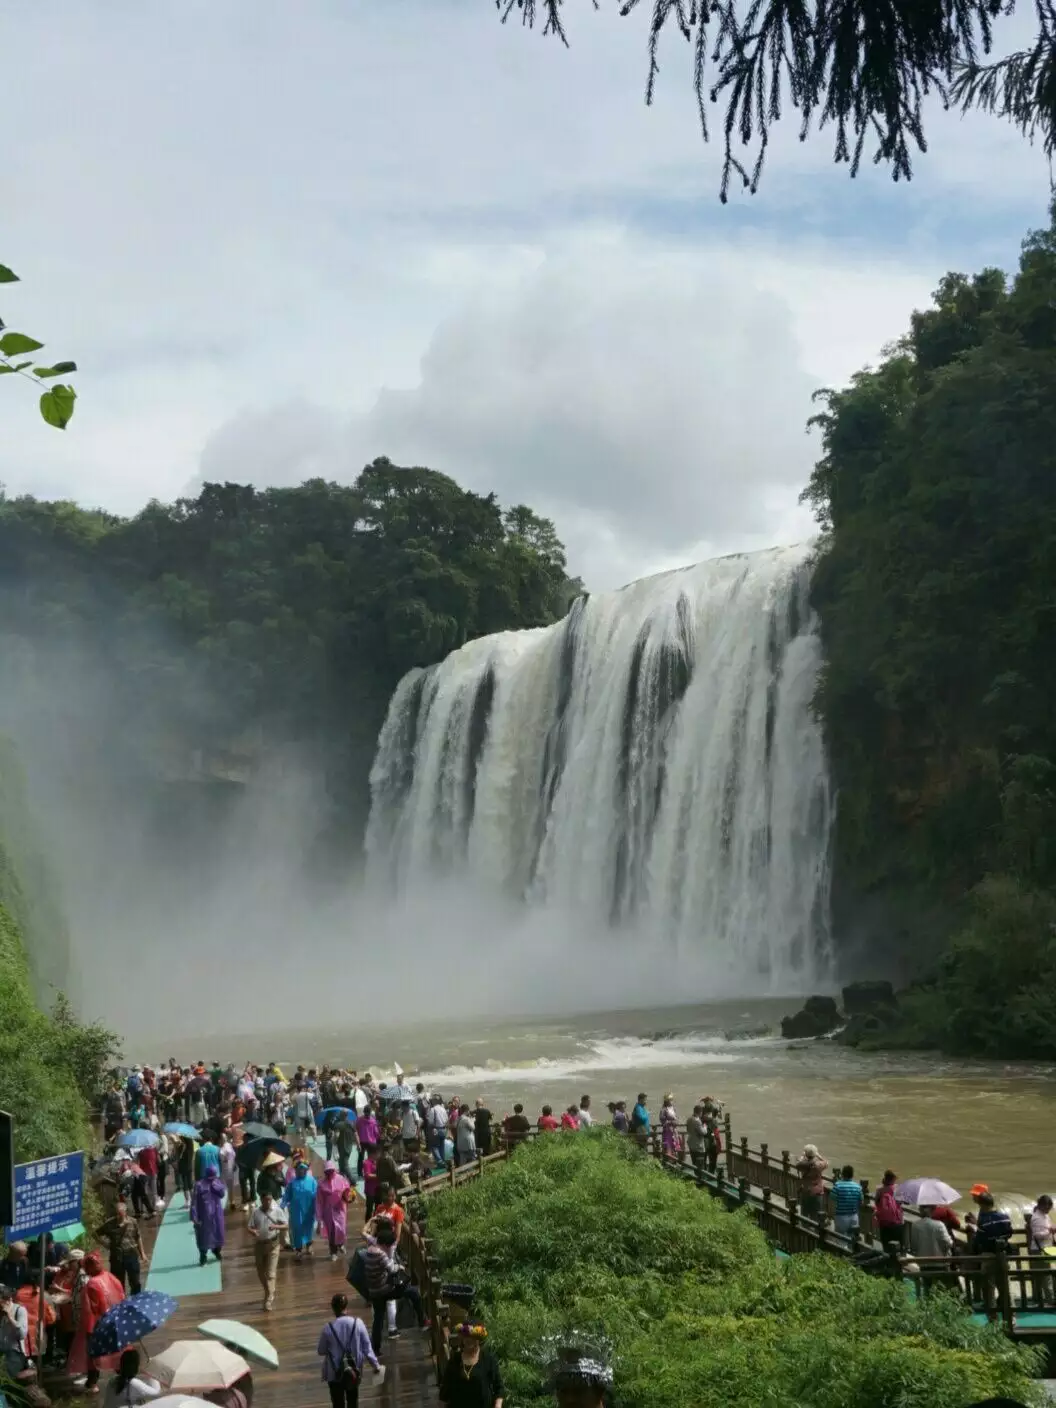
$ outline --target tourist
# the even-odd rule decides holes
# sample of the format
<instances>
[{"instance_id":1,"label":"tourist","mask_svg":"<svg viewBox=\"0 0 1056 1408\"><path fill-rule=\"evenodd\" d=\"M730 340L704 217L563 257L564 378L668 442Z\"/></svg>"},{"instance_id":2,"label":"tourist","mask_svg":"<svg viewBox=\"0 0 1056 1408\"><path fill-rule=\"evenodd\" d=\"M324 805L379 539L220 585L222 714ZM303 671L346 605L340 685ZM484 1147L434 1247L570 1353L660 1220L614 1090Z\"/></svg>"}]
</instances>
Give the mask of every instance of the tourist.
<instances>
[{"instance_id":1,"label":"tourist","mask_svg":"<svg viewBox=\"0 0 1056 1408\"><path fill-rule=\"evenodd\" d=\"M146 1208L146 1216L153 1218L158 1208L159 1201L158 1192L159 1158L157 1146L139 1148L137 1155L137 1161L143 1173L142 1193Z\"/></svg>"},{"instance_id":2,"label":"tourist","mask_svg":"<svg viewBox=\"0 0 1056 1408\"><path fill-rule=\"evenodd\" d=\"M502 1408L505 1391L496 1357L486 1344L487 1332L481 1324L466 1321L455 1328L455 1339L439 1390L440 1401L450 1408Z\"/></svg>"},{"instance_id":3,"label":"tourist","mask_svg":"<svg viewBox=\"0 0 1056 1408\"><path fill-rule=\"evenodd\" d=\"M321 1377L328 1387L332 1408L357 1408L363 1363L368 1361L376 1372L381 1373L381 1366L363 1321L348 1313L348 1297L342 1293L336 1293L331 1300L332 1319L321 1330L316 1353L323 1358Z\"/></svg>"},{"instance_id":4,"label":"tourist","mask_svg":"<svg viewBox=\"0 0 1056 1408\"><path fill-rule=\"evenodd\" d=\"M290 1212L290 1240L299 1261L305 1255L312 1256L311 1246L316 1218L315 1212L317 1188L317 1181L310 1173L307 1161L303 1157L297 1159L294 1168L294 1177L288 1182L282 1198L282 1206Z\"/></svg>"},{"instance_id":5,"label":"tourist","mask_svg":"<svg viewBox=\"0 0 1056 1408\"><path fill-rule=\"evenodd\" d=\"M671 1158L676 1158L680 1156L682 1148L678 1125L678 1117L674 1105L672 1092L664 1095L660 1118L662 1151L665 1156Z\"/></svg>"},{"instance_id":6,"label":"tourist","mask_svg":"<svg viewBox=\"0 0 1056 1408\"><path fill-rule=\"evenodd\" d=\"M365 1217L368 1221L372 1217L374 1208L376 1204L379 1181L377 1173L377 1162L372 1152L362 1161L362 1176L364 1188Z\"/></svg>"},{"instance_id":7,"label":"tourist","mask_svg":"<svg viewBox=\"0 0 1056 1408\"><path fill-rule=\"evenodd\" d=\"M234 1211L234 1200L237 1181L237 1156L235 1148L226 1129L220 1136L219 1156L220 1162L220 1175L225 1187L228 1207Z\"/></svg>"},{"instance_id":8,"label":"tourist","mask_svg":"<svg viewBox=\"0 0 1056 1408\"><path fill-rule=\"evenodd\" d=\"M703 1115L706 1131L706 1159L708 1171L713 1175L716 1173L718 1160L723 1151L723 1132L718 1108L706 1098L702 1103Z\"/></svg>"},{"instance_id":9,"label":"tourist","mask_svg":"<svg viewBox=\"0 0 1056 1408\"><path fill-rule=\"evenodd\" d=\"M36 1359L38 1351L38 1333L41 1329L39 1324L41 1300L40 1292L41 1284L41 1273L39 1269L34 1269L29 1280L15 1293L15 1303L25 1308L27 1321L26 1338L26 1354L31 1359ZM43 1302L44 1318L42 1338L45 1348L49 1338L48 1331L57 1321L58 1315L50 1299L46 1295Z\"/></svg>"},{"instance_id":10,"label":"tourist","mask_svg":"<svg viewBox=\"0 0 1056 1408\"><path fill-rule=\"evenodd\" d=\"M537 1123L539 1133L554 1132L558 1129L558 1122L553 1114L552 1107L545 1103L542 1107L541 1113Z\"/></svg>"},{"instance_id":11,"label":"tourist","mask_svg":"<svg viewBox=\"0 0 1056 1408\"><path fill-rule=\"evenodd\" d=\"M816 1145L807 1143L796 1166L800 1177L799 1201L800 1213L810 1217L816 1217L823 1211L825 1196L824 1173L828 1166L827 1161L821 1157Z\"/></svg>"},{"instance_id":12,"label":"tourist","mask_svg":"<svg viewBox=\"0 0 1056 1408\"><path fill-rule=\"evenodd\" d=\"M216 1260L220 1262L225 1239L225 1217L224 1208L225 1186L217 1171L211 1168L195 1183L190 1208L190 1219L194 1227L194 1233L199 1255L199 1265L205 1267L208 1253L212 1252Z\"/></svg>"},{"instance_id":13,"label":"tourist","mask_svg":"<svg viewBox=\"0 0 1056 1408\"><path fill-rule=\"evenodd\" d=\"M28 1364L28 1318L26 1307L16 1301L14 1292L10 1286L0 1285L0 1363L9 1379L15 1380L26 1371Z\"/></svg>"},{"instance_id":14,"label":"tourist","mask_svg":"<svg viewBox=\"0 0 1056 1408\"><path fill-rule=\"evenodd\" d=\"M962 1225L959 1217L951 1206L940 1204L934 1207L930 1216L935 1220L943 1223L951 1234L956 1231L962 1230Z\"/></svg>"},{"instance_id":15,"label":"tourist","mask_svg":"<svg viewBox=\"0 0 1056 1408\"><path fill-rule=\"evenodd\" d=\"M64 1261L52 1283L52 1291L60 1297L58 1328L56 1332L61 1359L67 1358L75 1334L80 1312L82 1290L87 1279L83 1266L85 1253L81 1249L69 1248Z\"/></svg>"},{"instance_id":16,"label":"tourist","mask_svg":"<svg viewBox=\"0 0 1056 1408\"><path fill-rule=\"evenodd\" d=\"M459 1106L455 1135L455 1161L459 1166L473 1161L477 1155L475 1124L468 1104L463 1104Z\"/></svg>"},{"instance_id":17,"label":"tourist","mask_svg":"<svg viewBox=\"0 0 1056 1408\"><path fill-rule=\"evenodd\" d=\"M185 1207L189 1204L194 1185L195 1149L194 1141L188 1135L178 1138L175 1159L175 1190L183 1193Z\"/></svg>"},{"instance_id":18,"label":"tourist","mask_svg":"<svg viewBox=\"0 0 1056 1408\"><path fill-rule=\"evenodd\" d=\"M437 1164L444 1164L446 1160L447 1112L441 1095L435 1093L428 1109L425 1122L427 1146Z\"/></svg>"},{"instance_id":19,"label":"tourist","mask_svg":"<svg viewBox=\"0 0 1056 1408\"><path fill-rule=\"evenodd\" d=\"M108 1243L110 1250L110 1270L124 1288L126 1284L133 1295L141 1291L141 1268L146 1256L137 1219L128 1213L127 1204L120 1200L116 1206L114 1216L103 1223L99 1230L100 1234Z\"/></svg>"},{"instance_id":20,"label":"tourist","mask_svg":"<svg viewBox=\"0 0 1056 1408\"><path fill-rule=\"evenodd\" d=\"M934 1218L934 1205L921 1205L921 1217L909 1223L909 1249L912 1256L919 1261L923 1260L926 1264L918 1267L920 1275L920 1284L925 1294L929 1294L935 1284L940 1284L948 1288L956 1289L959 1284L957 1277L952 1275L941 1265L934 1262L947 1262L953 1250L952 1236L944 1223Z\"/></svg>"},{"instance_id":21,"label":"tourist","mask_svg":"<svg viewBox=\"0 0 1056 1408\"><path fill-rule=\"evenodd\" d=\"M420 1146L420 1133L422 1126L422 1118L416 1106L412 1101L404 1100L401 1104L400 1136L405 1154L410 1156L417 1152Z\"/></svg>"},{"instance_id":22,"label":"tourist","mask_svg":"<svg viewBox=\"0 0 1056 1408\"><path fill-rule=\"evenodd\" d=\"M113 1354L90 1359L87 1348L88 1340L98 1321L108 1311L124 1299L124 1290L120 1281L111 1273L104 1270L100 1256L97 1252L91 1252L84 1257L85 1282L81 1294L81 1303L77 1326L67 1363L67 1371L70 1376L76 1378L86 1374L85 1391L91 1394L98 1393L98 1382L102 1371L113 1371L119 1367L119 1355Z\"/></svg>"},{"instance_id":23,"label":"tourist","mask_svg":"<svg viewBox=\"0 0 1056 1408\"><path fill-rule=\"evenodd\" d=\"M194 1169L195 1181L201 1180L209 1172L219 1176L221 1168L220 1149L214 1141L217 1137L212 1130L203 1131L203 1138L194 1160Z\"/></svg>"},{"instance_id":24,"label":"tourist","mask_svg":"<svg viewBox=\"0 0 1056 1408\"><path fill-rule=\"evenodd\" d=\"M613 1374L605 1355L598 1349L582 1350L577 1348L562 1350L550 1372L550 1380L558 1408L606 1408L610 1401L609 1391L613 1381Z\"/></svg>"},{"instance_id":25,"label":"tourist","mask_svg":"<svg viewBox=\"0 0 1056 1408\"><path fill-rule=\"evenodd\" d=\"M479 1156L489 1156L492 1150L492 1112L486 1107L484 1099L478 1097L475 1103L474 1116L474 1130L476 1149Z\"/></svg>"},{"instance_id":26,"label":"tourist","mask_svg":"<svg viewBox=\"0 0 1056 1408\"><path fill-rule=\"evenodd\" d=\"M365 1236L368 1243L365 1259L368 1293L373 1312L371 1340L375 1355L380 1351L385 1327L386 1304L406 1299L411 1305L420 1328L427 1328L420 1292L410 1282L406 1272L395 1255L396 1231L392 1223L385 1219L379 1219L374 1236ZM399 1332L392 1331L393 1337Z\"/></svg>"},{"instance_id":27,"label":"tourist","mask_svg":"<svg viewBox=\"0 0 1056 1408\"><path fill-rule=\"evenodd\" d=\"M648 1145L651 1132L651 1121L647 1105L648 1096L644 1093L639 1093L632 1111L629 1126L630 1132L644 1149Z\"/></svg>"},{"instance_id":28,"label":"tourist","mask_svg":"<svg viewBox=\"0 0 1056 1408\"><path fill-rule=\"evenodd\" d=\"M364 1106L363 1113L356 1118L356 1130L360 1148L358 1174L359 1179L364 1176L363 1168L366 1156L374 1153L380 1140L380 1129L374 1114L374 1106L368 1101Z\"/></svg>"},{"instance_id":29,"label":"tourist","mask_svg":"<svg viewBox=\"0 0 1056 1408\"><path fill-rule=\"evenodd\" d=\"M118 1370L115 1376L109 1381L103 1403L103 1408L124 1408L128 1405L142 1405L160 1396L162 1389L158 1380L147 1374L140 1374L141 1360L138 1350L128 1348L121 1353Z\"/></svg>"},{"instance_id":30,"label":"tourist","mask_svg":"<svg viewBox=\"0 0 1056 1408\"><path fill-rule=\"evenodd\" d=\"M399 1234L405 1220L405 1211L399 1203L391 1186L384 1183L379 1183L377 1193L377 1200L374 1215L375 1219L385 1218L391 1222Z\"/></svg>"},{"instance_id":31,"label":"tourist","mask_svg":"<svg viewBox=\"0 0 1056 1408\"><path fill-rule=\"evenodd\" d=\"M319 1182L316 1194L316 1214L319 1230L327 1236L331 1261L336 1261L343 1250L347 1239L347 1206L355 1195L348 1180L339 1173L334 1161L326 1161L323 1176Z\"/></svg>"},{"instance_id":32,"label":"tourist","mask_svg":"<svg viewBox=\"0 0 1056 1408\"><path fill-rule=\"evenodd\" d=\"M1033 1257L1044 1257L1047 1250L1056 1246L1056 1231L1053 1227L1050 1215L1053 1207L1053 1199L1048 1195L1040 1195L1027 1222L1027 1253ZM1053 1275L1035 1273L1034 1280L1035 1289L1039 1303L1051 1305L1055 1300ZM1047 1264L1051 1266L1052 1262L1046 1258Z\"/></svg>"},{"instance_id":33,"label":"tourist","mask_svg":"<svg viewBox=\"0 0 1056 1408\"><path fill-rule=\"evenodd\" d=\"M1010 1216L1005 1210L997 1208L993 1196L988 1192L978 1196L979 1213L969 1247L970 1252L976 1255L992 1254L1000 1246L1006 1244L1011 1237L1013 1229Z\"/></svg>"},{"instance_id":34,"label":"tourist","mask_svg":"<svg viewBox=\"0 0 1056 1408\"><path fill-rule=\"evenodd\" d=\"M706 1164L707 1132L703 1117L703 1107L699 1104L694 1106L686 1127L686 1143L691 1162L698 1174L704 1171Z\"/></svg>"},{"instance_id":35,"label":"tourist","mask_svg":"<svg viewBox=\"0 0 1056 1408\"><path fill-rule=\"evenodd\" d=\"M890 1255L896 1255L902 1250L904 1216L901 1204L897 1201L894 1191L898 1176L892 1169L884 1172L881 1186L875 1196L875 1222L884 1251Z\"/></svg>"},{"instance_id":36,"label":"tourist","mask_svg":"<svg viewBox=\"0 0 1056 1408\"><path fill-rule=\"evenodd\" d=\"M338 1168L342 1176L352 1182L350 1163L352 1153L357 1143L355 1116L347 1115L337 1117L334 1133L334 1149L337 1155Z\"/></svg>"},{"instance_id":37,"label":"tourist","mask_svg":"<svg viewBox=\"0 0 1056 1408\"><path fill-rule=\"evenodd\" d=\"M312 1096L307 1086L300 1082L296 1082L294 1088L292 1106L295 1134L302 1137L308 1137L314 1130L314 1113Z\"/></svg>"},{"instance_id":38,"label":"tourist","mask_svg":"<svg viewBox=\"0 0 1056 1408\"><path fill-rule=\"evenodd\" d=\"M9 1244L4 1257L0 1264L0 1283L14 1291L28 1280L30 1273L27 1244L23 1241L18 1240Z\"/></svg>"},{"instance_id":39,"label":"tourist","mask_svg":"<svg viewBox=\"0 0 1056 1408\"><path fill-rule=\"evenodd\" d=\"M840 1235L853 1238L860 1228L860 1210L863 1199L863 1193L860 1183L854 1179L854 1168L848 1164L842 1168L833 1188L834 1200L834 1229Z\"/></svg>"},{"instance_id":40,"label":"tourist","mask_svg":"<svg viewBox=\"0 0 1056 1408\"><path fill-rule=\"evenodd\" d=\"M560 1120L560 1129L574 1132L579 1130L578 1109L577 1105L573 1104L563 1111Z\"/></svg>"},{"instance_id":41,"label":"tourist","mask_svg":"<svg viewBox=\"0 0 1056 1408\"><path fill-rule=\"evenodd\" d=\"M579 1107L579 1125L581 1129L590 1128L593 1124L593 1117L591 1111L591 1098L589 1094L582 1094Z\"/></svg>"},{"instance_id":42,"label":"tourist","mask_svg":"<svg viewBox=\"0 0 1056 1408\"><path fill-rule=\"evenodd\" d=\"M254 1255L257 1274L264 1292L263 1310L270 1312L273 1308L282 1235L288 1224L287 1214L274 1200L270 1192L261 1192L259 1205L253 1209L248 1220L248 1230L254 1239Z\"/></svg>"},{"instance_id":43,"label":"tourist","mask_svg":"<svg viewBox=\"0 0 1056 1408\"><path fill-rule=\"evenodd\" d=\"M528 1140L531 1128L530 1121L524 1113L523 1103L515 1103L512 1114L506 1115L503 1120L503 1127L506 1145L508 1149L512 1149Z\"/></svg>"},{"instance_id":44,"label":"tourist","mask_svg":"<svg viewBox=\"0 0 1056 1408\"><path fill-rule=\"evenodd\" d=\"M611 1107L612 1127L618 1132L626 1135L629 1131L629 1121L626 1110L626 1102L620 1099Z\"/></svg>"}]
</instances>

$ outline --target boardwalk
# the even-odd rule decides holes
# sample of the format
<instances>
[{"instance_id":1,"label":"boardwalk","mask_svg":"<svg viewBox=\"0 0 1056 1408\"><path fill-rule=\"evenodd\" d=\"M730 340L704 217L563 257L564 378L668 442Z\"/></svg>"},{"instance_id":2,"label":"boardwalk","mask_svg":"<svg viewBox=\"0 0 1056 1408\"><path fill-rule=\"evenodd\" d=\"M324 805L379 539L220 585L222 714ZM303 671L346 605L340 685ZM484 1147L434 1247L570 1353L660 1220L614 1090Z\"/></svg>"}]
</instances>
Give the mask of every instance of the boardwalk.
<instances>
[{"instance_id":1,"label":"boardwalk","mask_svg":"<svg viewBox=\"0 0 1056 1408\"><path fill-rule=\"evenodd\" d=\"M245 1216L238 1211L227 1218L227 1239L222 1262L222 1289L194 1295L172 1285L180 1306L174 1317L147 1341L147 1349L158 1352L175 1339L196 1338L196 1327L208 1318L234 1319L252 1326L271 1339L280 1357L279 1371L254 1365L254 1408L309 1408L330 1404L327 1390L321 1379L316 1346L321 1328L330 1315L329 1300L336 1291L348 1293L351 1312L366 1317L369 1329L371 1311L345 1280L346 1259L333 1263L317 1241L314 1257L297 1262L292 1253L282 1253L274 1311L264 1312L253 1256L253 1242L245 1228ZM380 1408L431 1408L438 1403L435 1368L430 1355L430 1339L404 1320L408 1308L400 1307L400 1339L385 1342L382 1358L386 1371L383 1383L366 1367L359 1403ZM171 1224L164 1232L147 1222L143 1226L145 1248L151 1257L161 1234L167 1276L183 1277L185 1285L219 1280L211 1269L208 1279L196 1276L196 1257L190 1247L174 1256ZM349 1248L357 1246L362 1226L361 1202L356 1204L349 1219Z\"/></svg>"}]
</instances>

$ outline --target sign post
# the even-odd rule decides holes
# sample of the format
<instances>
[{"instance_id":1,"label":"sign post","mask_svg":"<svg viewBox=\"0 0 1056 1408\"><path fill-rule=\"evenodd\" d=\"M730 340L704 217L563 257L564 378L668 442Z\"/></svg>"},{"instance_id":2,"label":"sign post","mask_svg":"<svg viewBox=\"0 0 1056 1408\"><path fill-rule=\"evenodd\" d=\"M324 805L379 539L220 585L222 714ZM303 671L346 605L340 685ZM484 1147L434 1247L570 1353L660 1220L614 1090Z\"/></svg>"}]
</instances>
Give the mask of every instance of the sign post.
<instances>
[{"instance_id":1,"label":"sign post","mask_svg":"<svg viewBox=\"0 0 1056 1408\"><path fill-rule=\"evenodd\" d=\"M45 1233L82 1220L84 1152L78 1151L14 1166L14 1201L13 1218L7 1228L9 1239L36 1235L39 1240L39 1272L40 1276L36 1352L38 1385L41 1378L44 1332L44 1280L46 1261Z\"/></svg>"}]
</instances>

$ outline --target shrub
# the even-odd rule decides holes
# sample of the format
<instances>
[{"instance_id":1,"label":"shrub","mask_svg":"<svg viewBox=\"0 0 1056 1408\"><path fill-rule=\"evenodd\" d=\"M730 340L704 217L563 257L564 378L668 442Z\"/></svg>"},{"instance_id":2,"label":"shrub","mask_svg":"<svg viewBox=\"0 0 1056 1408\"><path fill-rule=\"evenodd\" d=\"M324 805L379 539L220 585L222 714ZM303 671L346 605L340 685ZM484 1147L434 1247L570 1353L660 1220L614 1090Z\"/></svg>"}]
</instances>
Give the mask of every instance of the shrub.
<instances>
[{"instance_id":1,"label":"shrub","mask_svg":"<svg viewBox=\"0 0 1056 1408\"><path fill-rule=\"evenodd\" d=\"M538 1139L482 1178L431 1200L430 1233L435 1237L445 1278L471 1283L503 1367L511 1402L549 1402L536 1350L543 1337L577 1328L607 1336L616 1348L616 1401L639 1408L683 1408L698 1401L714 1408L882 1408L953 1408L973 1400L1001 1394L1039 1402L1029 1379L1035 1355L1008 1342L998 1329L976 1327L955 1299L938 1294L922 1305L908 1299L902 1283L866 1276L848 1263L820 1253L779 1262L746 1212L728 1213L719 1201L671 1176L610 1130Z\"/></svg>"}]
</instances>

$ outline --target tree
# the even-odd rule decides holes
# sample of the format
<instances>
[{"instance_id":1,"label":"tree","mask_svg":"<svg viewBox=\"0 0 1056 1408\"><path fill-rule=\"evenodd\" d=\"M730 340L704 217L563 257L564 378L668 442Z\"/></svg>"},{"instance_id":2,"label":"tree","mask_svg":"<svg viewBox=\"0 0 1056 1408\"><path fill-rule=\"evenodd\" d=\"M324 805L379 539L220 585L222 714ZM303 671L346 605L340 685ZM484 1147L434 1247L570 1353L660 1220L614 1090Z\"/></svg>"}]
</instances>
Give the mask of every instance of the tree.
<instances>
[{"instance_id":1,"label":"tree","mask_svg":"<svg viewBox=\"0 0 1056 1408\"><path fill-rule=\"evenodd\" d=\"M73 416L76 397L75 389L71 385L59 383L49 387L47 382L76 370L76 362L63 361L50 365L33 366L33 358L18 361L14 359L40 350L45 344L24 333L6 330L0 320L0 375L19 374L43 387L39 402L40 413L47 424L63 430ZM18 282L18 276L7 266L0 264L0 285Z\"/></svg>"},{"instance_id":2,"label":"tree","mask_svg":"<svg viewBox=\"0 0 1056 1408\"><path fill-rule=\"evenodd\" d=\"M985 109L1013 121L1028 138L1040 137L1050 156L1056 144L1056 0L1033 0L1039 29L1034 46L988 65L979 61L991 52L996 21L1012 14L1017 0L746 0L650 0L646 101L651 104L659 71L659 44L666 30L676 30L690 47L701 128L706 141L710 134L708 107L725 101L722 128L725 147L719 197L724 203L734 174L753 192L758 188L771 130L789 107L799 114L800 139L805 141L813 126L834 128L834 161L849 164L852 176L857 175L869 138L875 141L872 161L890 163L894 180L911 178L913 153L927 151L922 107L925 97L935 95L946 105ZM504 22L519 13L524 24L567 43L563 0L494 0ZM643 8L642 0L614 0L622 17Z\"/></svg>"}]
</instances>

